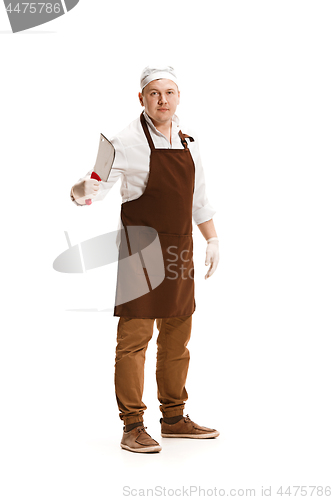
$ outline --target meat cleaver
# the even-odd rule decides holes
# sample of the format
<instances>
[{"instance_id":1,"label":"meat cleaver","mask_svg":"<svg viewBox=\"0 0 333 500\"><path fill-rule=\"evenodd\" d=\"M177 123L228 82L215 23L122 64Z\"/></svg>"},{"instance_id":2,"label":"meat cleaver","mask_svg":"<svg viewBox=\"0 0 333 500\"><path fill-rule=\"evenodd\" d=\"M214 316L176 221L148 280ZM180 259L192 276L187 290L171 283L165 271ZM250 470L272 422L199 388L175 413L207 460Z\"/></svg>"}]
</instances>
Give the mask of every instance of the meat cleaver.
<instances>
[{"instance_id":1,"label":"meat cleaver","mask_svg":"<svg viewBox=\"0 0 333 500\"><path fill-rule=\"evenodd\" d=\"M113 145L101 132L100 137L99 147L94 169L90 177L99 181L107 181L112 167L115 155L115 150ZM92 203L92 199L86 199L85 202L88 206Z\"/></svg>"}]
</instances>

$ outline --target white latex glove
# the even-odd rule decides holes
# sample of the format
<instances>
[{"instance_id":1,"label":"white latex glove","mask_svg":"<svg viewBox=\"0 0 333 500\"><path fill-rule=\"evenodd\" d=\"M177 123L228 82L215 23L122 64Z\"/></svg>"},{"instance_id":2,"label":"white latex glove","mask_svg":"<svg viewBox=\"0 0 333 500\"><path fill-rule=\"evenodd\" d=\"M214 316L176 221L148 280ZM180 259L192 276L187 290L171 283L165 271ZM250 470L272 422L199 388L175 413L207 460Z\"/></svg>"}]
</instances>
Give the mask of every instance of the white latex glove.
<instances>
[{"instance_id":1,"label":"white latex glove","mask_svg":"<svg viewBox=\"0 0 333 500\"><path fill-rule=\"evenodd\" d=\"M210 268L205 276L205 280L206 279L212 275L215 271L217 267L219 260L219 241L217 237L213 237L207 240L206 258L205 263L206 266L210 264Z\"/></svg>"},{"instance_id":2,"label":"white latex glove","mask_svg":"<svg viewBox=\"0 0 333 500\"><path fill-rule=\"evenodd\" d=\"M90 178L90 176L86 176L72 187L72 192L76 201L79 203L84 204L86 199L91 199L95 197L98 192L99 188L99 181Z\"/></svg>"}]
</instances>

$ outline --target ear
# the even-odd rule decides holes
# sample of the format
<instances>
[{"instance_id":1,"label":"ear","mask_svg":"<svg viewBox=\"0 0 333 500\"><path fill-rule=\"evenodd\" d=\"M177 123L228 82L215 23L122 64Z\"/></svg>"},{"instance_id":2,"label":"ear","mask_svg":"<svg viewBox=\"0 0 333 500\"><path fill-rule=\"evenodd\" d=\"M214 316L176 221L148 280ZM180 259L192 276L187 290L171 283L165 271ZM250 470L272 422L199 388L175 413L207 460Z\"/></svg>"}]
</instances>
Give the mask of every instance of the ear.
<instances>
[{"instance_id":1,"label":"ear","mask_svg":"<svg viewBox=\"0 0 333 500\"><path fill-rule=\"evenodd\" d=\"M144 106L143 97L141 92L138 93L139 100L141 104L141 106Z\"/></svg>"},{"instance_id":2,"label":"ear","mask_svg":"<svg viewBox=\"0 0 333 500\"><path fill-rule=\"evenodd\" d=\"M180 91L178 91L178 105L180 102Z\"/></svg>"}]
</instances>

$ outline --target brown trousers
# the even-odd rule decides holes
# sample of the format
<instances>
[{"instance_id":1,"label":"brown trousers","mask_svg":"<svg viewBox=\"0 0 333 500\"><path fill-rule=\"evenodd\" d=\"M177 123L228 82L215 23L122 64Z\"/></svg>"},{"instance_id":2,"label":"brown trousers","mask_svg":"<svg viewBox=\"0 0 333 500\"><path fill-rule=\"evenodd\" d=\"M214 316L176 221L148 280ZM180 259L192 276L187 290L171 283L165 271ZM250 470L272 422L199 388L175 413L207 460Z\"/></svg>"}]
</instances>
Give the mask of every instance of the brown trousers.
<instances>
[{"instance_id":1,"label":"brown trousers","mask_svg":"<svg viewBox=\"0 0 333 500\"><path fill-rule=\"evenodd\" d=\"M144 382L144 368L146 351L153 334L154 319L143 319L120 317L118 324L115 369L115 385L116 397L121 419L128 425L135 422L143 421L143 414L147 407L142 401ZM184 403L188 397L185 385L188 369L190 356L187 347L191 334L192 316L156 319L157 326L159 333L157 340L157 355L156 376L158 393L156 393L161 404L160 409L165 418L183 414Z\"/></svg>"}]
</instances>

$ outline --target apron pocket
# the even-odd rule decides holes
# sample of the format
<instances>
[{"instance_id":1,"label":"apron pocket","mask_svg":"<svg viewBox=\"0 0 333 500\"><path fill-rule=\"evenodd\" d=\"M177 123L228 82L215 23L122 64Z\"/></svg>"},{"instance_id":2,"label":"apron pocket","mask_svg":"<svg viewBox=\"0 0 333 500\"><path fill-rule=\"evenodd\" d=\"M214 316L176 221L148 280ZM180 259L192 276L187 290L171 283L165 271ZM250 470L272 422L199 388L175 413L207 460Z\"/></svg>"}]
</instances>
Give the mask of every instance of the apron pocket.
<instances>
[{"instance_id":1,"label":"apron pocket","mask_svg":"<svg viewBox=\"0 0 333 500\"><path fill-rule=\"evenodd\" d=\"M136 268L136 272L139 276L145 274L144 268L145 268L151 284L152 289L156 288L163 280L165 276L163 254L158 233L154 230L149 228L145 228L140 230L138 242L138 252L140 257L140 261L138 261Z\"/></svg>"}]
</instances>

